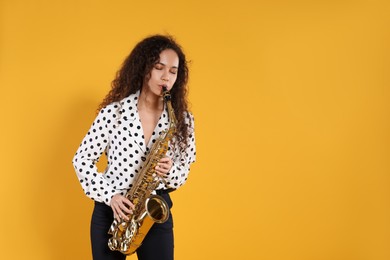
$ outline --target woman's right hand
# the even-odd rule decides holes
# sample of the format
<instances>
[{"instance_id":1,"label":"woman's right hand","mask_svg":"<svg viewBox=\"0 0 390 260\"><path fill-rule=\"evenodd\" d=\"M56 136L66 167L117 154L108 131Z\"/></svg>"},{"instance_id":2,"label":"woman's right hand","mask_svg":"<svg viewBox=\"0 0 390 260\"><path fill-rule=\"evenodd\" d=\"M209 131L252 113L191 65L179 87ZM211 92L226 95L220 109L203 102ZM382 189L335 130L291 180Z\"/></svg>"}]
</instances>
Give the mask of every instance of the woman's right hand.
<instances>
[{"instance_id":1,"label":"woman's right hand","mask_svg":"<svg viewBox=\"0 0 390 260\"><path fill-rule=\"evenodd\" d=\"M118 220L120 223L121 219L125 219L123 220L129 220L128 216L126 215L131 214L132 214L134 209L134 205L125 197L120 194L115 194L111 199L110 205L114 213L114 218Z\"/></svg>"}]
</instances>

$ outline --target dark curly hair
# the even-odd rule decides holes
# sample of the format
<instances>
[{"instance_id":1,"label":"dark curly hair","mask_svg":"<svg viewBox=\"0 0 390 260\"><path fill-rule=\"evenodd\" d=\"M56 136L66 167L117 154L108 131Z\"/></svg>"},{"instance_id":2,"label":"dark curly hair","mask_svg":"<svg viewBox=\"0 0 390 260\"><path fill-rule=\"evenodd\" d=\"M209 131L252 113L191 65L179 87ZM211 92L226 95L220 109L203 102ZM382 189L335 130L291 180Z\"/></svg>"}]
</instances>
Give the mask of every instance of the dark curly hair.
<instances>
[{"instance_id":1,"label":"dark curly hair","mask_svg":"<svg viewBox=\"0 0 390 260\"><path fill-rule=\"evenodd\" d=\"M174 110L177 121L177 129L175 135L176 141L182 152L187 146L188 126L185 121L185 117L189 118L187 96L188 68L186 57L181 47L172 36L158 35L154 35L144 39L137 44L123 63L121 68L117 73L115 78L112 82L110 91L99 106L98 111L113 102L117 102L130 95L135 93L142 88L145 77L149 75L155 63L159 61L160 53L167 49L172 49L178 56L179 60L179 64L176 81L170 91L172 106Z\"/></svg>"}]
</instances>

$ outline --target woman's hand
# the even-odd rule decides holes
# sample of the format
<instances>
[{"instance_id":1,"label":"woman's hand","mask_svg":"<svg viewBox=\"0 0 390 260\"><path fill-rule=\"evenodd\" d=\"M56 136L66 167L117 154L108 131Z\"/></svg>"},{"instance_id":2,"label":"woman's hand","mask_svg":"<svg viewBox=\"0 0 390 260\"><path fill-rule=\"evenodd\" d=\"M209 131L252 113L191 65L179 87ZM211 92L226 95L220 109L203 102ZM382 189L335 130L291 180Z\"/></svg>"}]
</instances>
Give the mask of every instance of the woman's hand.
<instances>
[{"instance_id":1,"label":"woman's hand","mask_svg":"<svg viewBox=\"0 0 390 260\"><path fill-rule=\"evenodd\" d=\"M157 174L162 177L166 176L166 175L170 170L171 169L173 164L172 160L168 157L163 157L158 163L155 169Z\"/></svg>"},{"instance_id":2,"label":"woman's hand","mask_svg":"<svg viewBox=\"0 0 390 260\"><path fill-rule=\"evenodd\" d=\"M110 204L112 209L114 213L114 218L118 220L120 223L121 219L129 220L128 216L126 215L131 214L132 214L134 209L134 205L125 197L120 194L117 194L112 197Z\"/></svg>"}]
</instances>

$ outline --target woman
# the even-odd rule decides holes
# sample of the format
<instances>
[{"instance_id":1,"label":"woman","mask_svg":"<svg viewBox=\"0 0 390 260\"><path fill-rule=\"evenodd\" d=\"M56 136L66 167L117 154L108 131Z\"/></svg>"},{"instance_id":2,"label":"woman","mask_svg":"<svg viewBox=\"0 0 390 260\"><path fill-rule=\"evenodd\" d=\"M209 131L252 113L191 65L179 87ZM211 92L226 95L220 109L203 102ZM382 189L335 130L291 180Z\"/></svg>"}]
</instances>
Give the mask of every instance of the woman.
<instances>
[{"instance_id":1,"label":"woman","mask_svg":"<svg viewBox=\"0 0 390 260\"><path fill-rule=\"evenodd\" d=\"M73 164L82 187L86 195L96 201L91 222L91 236L92 252L94 260L125 259L125 255L117 251L111 251L108 247L107 242L110 237L107 233L114 219L128 219L127 215L131 213L134 208L133 203L124 197L126 193L132 186L134 179L139 172L153 144L160 134L169 124L168 115L162 97L162 86L166 86L170 90L172 103L177 121L177 129L166 156L160 160L155 170L158 175L166 181L157 188L156 193L163 197L171 208L172 204L169 192L178 188L186 182L190 168L190 164L194 162L196 158L193 116L188 112L187 103L187 91L188 71L186 58L180 46L169 36L155 35L144 39L138 43L124 62L112 84L112 88L99 107L99 113L77 151L73 159ZM160 224L154 224L138 249L137 254L139 260L166 259L173 259L173 223L171 213L167 222ZM97 172L96 164L103 152L107 152L108 164L103 174Z\"/></svg>"}]
</instances>

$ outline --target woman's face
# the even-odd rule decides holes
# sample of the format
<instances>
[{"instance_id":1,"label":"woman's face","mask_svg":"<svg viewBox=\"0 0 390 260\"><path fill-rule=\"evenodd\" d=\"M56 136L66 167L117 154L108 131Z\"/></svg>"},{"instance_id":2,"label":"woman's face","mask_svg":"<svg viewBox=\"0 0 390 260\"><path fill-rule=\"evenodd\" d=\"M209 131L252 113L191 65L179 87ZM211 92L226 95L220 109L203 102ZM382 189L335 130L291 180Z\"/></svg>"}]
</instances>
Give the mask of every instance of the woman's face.
<instances>
[{"instance_id":1,"label":"woman's face","mask_svg":"<svg viewBox=\"0 0 390 260\"><path fill-rule=\"evenodd\" d=\"M168 90L170 90L174 84L177 78L178 69L179 65L179 59L177 53L171 49L166 49L160 53L160 57L158 62L154 64L149 77L147 77L144 86L150 91L156 95L161 96L162 92L162 86L165 85L167 86Z\"/></svg>"}]
</instances>

